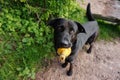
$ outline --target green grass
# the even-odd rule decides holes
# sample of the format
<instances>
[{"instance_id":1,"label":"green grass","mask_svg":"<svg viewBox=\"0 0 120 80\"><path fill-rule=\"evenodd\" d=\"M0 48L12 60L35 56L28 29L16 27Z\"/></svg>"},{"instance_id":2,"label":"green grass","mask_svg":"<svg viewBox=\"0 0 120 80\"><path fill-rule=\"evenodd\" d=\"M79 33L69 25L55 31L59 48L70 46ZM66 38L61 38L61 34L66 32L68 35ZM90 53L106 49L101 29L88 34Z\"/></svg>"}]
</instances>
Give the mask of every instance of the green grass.
<instances>
[{"instance_id":1,"label":"green grass","mask_svg":"<svg viewBox=\"0 0 120 80\"><path fill-rule=\"evenodd\" d=\"M28 78L33 79L35 79L35 74L37 70L38 72L39 68L40 70L42 66L47 66L48 64L44 62L43 64L43 59L47 59L48 60L52 59L53 55L53 53L49 54L50 55L46 54L47 52L46 50L46 53L43 49L43 52L37 45L33 45L31 49L31 47L23 48L25 49L21 50L21 52L14 51L11 53L0 55L0 80L28 80Z\"/></svg>"},{"instance_id":2,"label":"green grass","mask_svg":"<svg viewBox=\"0 0 120 80\"><path fill-rule=\"evenodd\" d=\"M110 41L116 39L116 38L120 38L120 25L116 25L103 21L98 21L100 29L98 40L102 40L100 39Z\"/></svg>"}]
</instances>

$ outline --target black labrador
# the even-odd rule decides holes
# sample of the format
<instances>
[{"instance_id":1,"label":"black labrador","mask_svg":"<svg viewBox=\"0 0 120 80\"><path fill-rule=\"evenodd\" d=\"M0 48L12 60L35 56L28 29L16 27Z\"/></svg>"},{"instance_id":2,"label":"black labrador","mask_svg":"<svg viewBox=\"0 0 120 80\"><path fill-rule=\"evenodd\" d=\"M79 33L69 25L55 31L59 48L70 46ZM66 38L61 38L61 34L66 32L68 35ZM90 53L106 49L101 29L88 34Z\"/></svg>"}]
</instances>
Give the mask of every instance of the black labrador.
<instances>
[{"instance_id":1,"label":"black labrador","mask_svg":"<svg viewBox=\"0 0 120 80\"><path fill-rule=\"evenodd\" d=\"M96 38L98 35L98 28L99 30L98 26L97 21L96 22L91 13L90 6L90 2L87 7L87 11L86 14L89 21L88 22L84 24L80 24L79 22L69 20L62 18L57 18L52 20L47 24L53 27L54 29L54 44L56 52L57 52L57 49L60 48L67 48L71 47L72 51L71 53L66 59L64 64L62 64L62 67L66 67L68 63L70 63L70 67L67 73L68 76L72 75L73 69L73 65L72 63L75 58L75 56L77 56L79 52L85 44L89 44L90 46L88 50L87 49L87 53L90 53L93 45L93 43L96 39Z\"/></svg>"}]
</instances>

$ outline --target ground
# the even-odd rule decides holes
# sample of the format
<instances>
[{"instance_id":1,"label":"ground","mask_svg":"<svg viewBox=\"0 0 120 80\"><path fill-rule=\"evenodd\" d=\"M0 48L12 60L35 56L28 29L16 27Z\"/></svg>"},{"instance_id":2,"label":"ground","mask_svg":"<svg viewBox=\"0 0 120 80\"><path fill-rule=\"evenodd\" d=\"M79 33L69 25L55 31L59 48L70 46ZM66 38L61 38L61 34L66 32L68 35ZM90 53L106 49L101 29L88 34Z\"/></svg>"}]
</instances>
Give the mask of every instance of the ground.
<instances>
[{"instance_id":1,"label":"ground","mask_svg":"<svg viewBox=\"0 0 120 80\"><path fill-rule=\"evenodd\" d=\"M98 14L102 14L104 16L112 16L117 18L120 19L120 1L116 0L82 0L85 2L81 2L81 0L77 0L78 3L79 1L80 6L86 9L87 4L90 3L91 3L91 9L92 13Z\"/></svg>"},{"instance_id":2,"label":"ground","mask_svg":"<svg viewBox=\"0 0 120 80\"><path fill-rule=\"evenodd\" d=\"M87 54L85 51L85 50L80 51L79 55L78 56L74 61L73 74L72 76L67 76L66 74L66 70L67 72L69 66L68 64L67 68L62 68L58 62L57 59L53 59L47 69L45 69L41 71L36 74L36 80L120 80L120 39L118 39L110 42L101 40L102 41L98 41L95 43L91 54ZM81 5L84 9L89 1L90 2L92 3L92 12L95 13L102 14L106 16L112 16L110 15L120 18L119 12L120 14L120 5L119 7L116 3L117 0L84 0L84 1L82 4L80 1L80 7ZM78 2L81 0L77 0ZM117 5L117 9L116 7L115 5Z\"/></svg>"},{"instance_id":3,"label":"ground","mask_svg":"<svg viewBox=\"0 0 120 80\"><path fill-rule=\"evenodd\" d=\"M120 40L117 40L113 42L99 41L97 41L94 45L93 50L91 54L88 54L84 51L80 51L79 55L78 56L74 62L74 71L72 76L67 76L66 73L67 70L69 66L69 64L67 68L62 68L56 59L53 60L52 63L49 68L44 71L40 72L38 72L36 76L36 80L120 80Z\"/></svg>"}]
</instances>

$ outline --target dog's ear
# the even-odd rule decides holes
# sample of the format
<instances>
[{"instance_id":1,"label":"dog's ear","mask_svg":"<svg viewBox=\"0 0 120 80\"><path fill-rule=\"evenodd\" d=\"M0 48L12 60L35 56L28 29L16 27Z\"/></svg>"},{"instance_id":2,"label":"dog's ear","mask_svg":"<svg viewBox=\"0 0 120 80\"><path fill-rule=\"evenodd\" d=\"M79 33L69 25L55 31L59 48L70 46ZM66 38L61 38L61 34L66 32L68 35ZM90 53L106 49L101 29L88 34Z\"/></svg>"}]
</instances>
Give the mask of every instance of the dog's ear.
<instances>
[{"instance_id":1,"label":"dog's ear","mask_svg":"<svg viewBox=\"0 0 120 80\"><path fill-rule=\"evenodd\" d=\"M50 20L48 23L48 25L54 28L61 22L65 20L66 19L60 18L55 18L57 19Z\"/></svg>"},{"instance_id":2,"label":"dog's ear","mask_svg":"<svg viewBox=\"0 0 120 80\"><path fill-rule=\"evenodd\" d=\"M55 27L61 23L64 23L62 22L67 21L63 18L55 18L57 19L50 20L48 23L48 25L54 28L55 30Z\"/></svg>"},{"instance_id":3,"label":"dog's ear","mask_svg":"<svg viewBox=\"0 0 120 80\"><path fill-rule=\"evenodd\" d=\"M57 22L57 19L52 19L54 20L50 20L47 25L48 25L54 28L56 25L55 23Z\"/></svg>"},{"instance_id":4,"label":"dog's ear","mask_svg":"<svg viewBox=\"0 0 120 80\"><path fill-rule=\"evenodd\" d=\"M86 32L83 26L79 23L75 21L73 21L77 24L78 28L78 33L86 33Z\"/></svg>"}]
</instances>

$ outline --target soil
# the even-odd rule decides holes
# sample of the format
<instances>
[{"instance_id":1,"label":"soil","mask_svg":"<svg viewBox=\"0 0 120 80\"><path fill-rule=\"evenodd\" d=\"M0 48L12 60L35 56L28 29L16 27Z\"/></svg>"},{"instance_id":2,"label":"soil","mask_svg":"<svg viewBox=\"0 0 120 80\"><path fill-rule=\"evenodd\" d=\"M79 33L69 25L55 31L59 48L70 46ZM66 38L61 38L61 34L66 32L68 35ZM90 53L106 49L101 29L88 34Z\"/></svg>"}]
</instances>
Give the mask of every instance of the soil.
<instances>
[{"instance_id":1,"label":"soil","mask_svg":"<svg viewBox=\"0 0 120 80\"><path fill-rule=\"evenodd\" d=\"M58 62L59 61L55 58L56 59L52 60L50 65L46 68L36 74L36 79L34 80L120 80L120 38L119 40L115 40L111 42L100 40L102 41L97 41L94 45L93 49L91 54L87 54L85 50L80 51L79 55L78 56L74 61L73 68L73 75L71 76L67 76L66 73L68 69L69 65L65 68L62 68ZM115 5L117 0L84 0L83 4L82 2L81 4L80 0L77 1L80 2L80 7L81 5L84 9L86 7L87 3L91 1L92 12L95 13L101 14L109 16L110 15L118 17L120 17L120 15L117 14L120 13L120 7L116 8L115 9L114 3ZM114 15L113 12L113 11L115 11Z\"/></svg>"},{"instance_id":2,"label":"soil","mask_svg":"<svg viewBox=\"0 0 120 80\"><path fill-rule=\"evenodd\" d=\"M85 2L80 1L82 0L78 0L76 1L79 2L80 6L86 9L87 4L90 3L91 3L91 9L92 13L101 14L104 16L110 16L120 19L120 0L83 0Z\"/></svg>"},{"instance_id":3,"label":"soil","mask_svg":"<svg viewBox=\"0 0 120 80\"><path fill-rule=\"evenodd\" d=\"M69 64L66 68L62 68L56 59L53 60L51 66L50 64L49 68L41 72L38 72L36 76L36 80L120 80L120 40L116 40L113 42L99 41L95 43L91 54L88 54L84 51L80 51L79 55L78 56L74 61L73 74L72 76L67 76L66 74L67 69L68 71Z\"/></svg>"}]
</instances>

